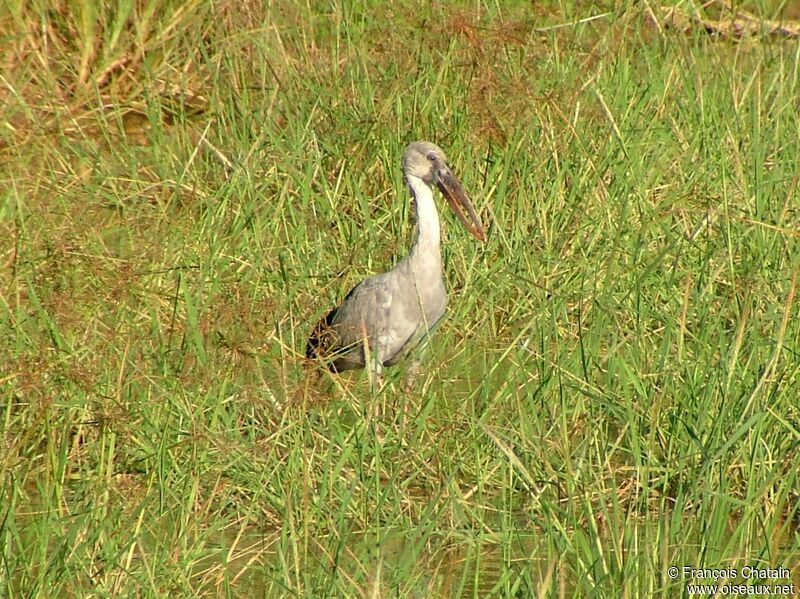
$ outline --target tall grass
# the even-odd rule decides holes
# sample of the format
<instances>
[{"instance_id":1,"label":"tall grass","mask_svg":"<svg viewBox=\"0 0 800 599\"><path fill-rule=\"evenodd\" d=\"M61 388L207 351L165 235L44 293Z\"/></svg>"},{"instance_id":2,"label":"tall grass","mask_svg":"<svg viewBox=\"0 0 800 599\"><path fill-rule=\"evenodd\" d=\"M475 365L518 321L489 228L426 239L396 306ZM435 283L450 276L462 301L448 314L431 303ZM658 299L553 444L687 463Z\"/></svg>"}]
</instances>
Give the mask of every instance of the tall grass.
<instances>
[{"instance_id":1,"label":"tall grass","mask_svg":"<svg viewBox=\"0 0 800 599\"><path fill-rule=\"evenodd\" d=\"M800 47L797 40L754 37L740 40L655 26L638 4L589 8L583 3L172 3L141 0L115 6L10 2L2 22L0 250L0 431L0 594L7 596L331 596L673 597L687 592L688 579L670 577L669 568L785 567L800 589L800 324L797 294ZM490 241L479 246L448 213L443 219L450 306L411 393L403 391L403 365L389 371L386 386L373 394L365 374L333 376L303 362L303 345L312 325L361 278L388 268L410 244L414 223L398 162L406 143L427 138L445 147L490 228ZM799 17L766 4L747 6L770 19ZM369 417L376 401L386 406L380 420Z\"/></svg>"}]
</instances>

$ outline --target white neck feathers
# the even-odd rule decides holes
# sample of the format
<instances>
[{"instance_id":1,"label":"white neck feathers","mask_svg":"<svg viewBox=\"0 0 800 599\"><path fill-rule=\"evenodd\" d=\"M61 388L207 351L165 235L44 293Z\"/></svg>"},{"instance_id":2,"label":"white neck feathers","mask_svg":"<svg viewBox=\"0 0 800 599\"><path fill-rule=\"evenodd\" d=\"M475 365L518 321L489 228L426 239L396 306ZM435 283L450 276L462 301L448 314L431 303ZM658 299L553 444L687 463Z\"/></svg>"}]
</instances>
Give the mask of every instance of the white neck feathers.
<instances>
[{"instance_id":1,"label":"white neck feathers","mask_svg":"<svg viewBox=\"0 0 800 599\"><path fill-rule=\"evenodd\" d=\"M414 197L416 209L417 223L417 238L412 247L411 254L421 253L426 255L440 257L440 224L438 214L431 189L423 180L415 176L407 176L407 183Z\"/></svg>"}]
</instances>

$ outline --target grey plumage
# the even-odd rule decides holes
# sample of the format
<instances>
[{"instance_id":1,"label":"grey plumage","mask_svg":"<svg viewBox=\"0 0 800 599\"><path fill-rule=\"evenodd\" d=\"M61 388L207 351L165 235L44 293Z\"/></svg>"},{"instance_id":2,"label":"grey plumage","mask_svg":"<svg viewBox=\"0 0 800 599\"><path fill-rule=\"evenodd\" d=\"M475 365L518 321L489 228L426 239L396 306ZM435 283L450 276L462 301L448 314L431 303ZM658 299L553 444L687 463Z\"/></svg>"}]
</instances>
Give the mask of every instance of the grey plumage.
<instances>
[{"instance_id":1,"label":"grey plumage","mask_svg":"<svg viewBox=\"0 0 800 599\"><path fill-rule=\"evenodd\" d=\"M332 370L337 371L365 367L365 349L370 352L375 369L379 372L382 366L391 366L425 339L444 315L447 303L441 259L439 221L431 187L437 186L461 221L476 238L485 242L485 232L468 196L448 165L444 152L434 143L420 141L408 145L403 157L403 168L406 182L413 196L417 217L417 236L408 255L389 271L366 279L351 290L341 304L316 325L307 343L306 356L326 360Z\"/></svg>"}]
</instances>

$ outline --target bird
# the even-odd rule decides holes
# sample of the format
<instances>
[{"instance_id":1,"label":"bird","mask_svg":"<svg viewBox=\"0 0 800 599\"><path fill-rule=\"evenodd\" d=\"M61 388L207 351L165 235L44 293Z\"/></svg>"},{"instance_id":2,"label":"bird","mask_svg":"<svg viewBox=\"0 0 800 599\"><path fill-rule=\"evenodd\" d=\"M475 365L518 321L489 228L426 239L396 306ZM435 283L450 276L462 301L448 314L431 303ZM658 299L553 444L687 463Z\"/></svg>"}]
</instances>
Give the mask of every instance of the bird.
<instances>
[{"instance_id":1,"label":"bird","mask_svg":"<svg viewBox=\"0 0 800 599\"><path fill-rule=\"evenodd\" d=\"M325 362L329 369L335 373L369 366L377 378L381 380L383 367L393 366L402 358L424 343L445 314L448 298L443 275L440 223L432 188L437 187L462 223L475 238L484 243L487 239L485 230L462 184L453 172L442 149L429 141L416 141L407 146L402 159L404 180L411 194L416 214L417 229L415 239L408 254L387 272L368 277L349 291L340 305L332 310L313 328L306 347L306 358ZM411 367L416 370L418 362Z\"/></svg>"}]
</instances>

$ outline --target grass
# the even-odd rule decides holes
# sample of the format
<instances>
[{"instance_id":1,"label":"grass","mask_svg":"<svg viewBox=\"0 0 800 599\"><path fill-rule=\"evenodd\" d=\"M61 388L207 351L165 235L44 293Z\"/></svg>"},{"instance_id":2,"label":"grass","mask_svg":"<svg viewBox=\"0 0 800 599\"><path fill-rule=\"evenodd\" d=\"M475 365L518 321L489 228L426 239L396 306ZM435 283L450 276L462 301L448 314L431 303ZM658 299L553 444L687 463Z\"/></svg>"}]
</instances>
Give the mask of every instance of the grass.
<instances>
[{"instance_id":1,"label":"grass","mask_svg":"<svg viewBox=\"0 0 800 599\"><path fill-rule=\"evenodd\" d=\"M186 3L142 1L109 6L10 2L2 23L0 241L0 485L0 594L6 597L95 596L673 597L687 594L688 577L670 578L668 568L785 567L791 575L778 581L738 577L738 583L800 583L800 356L798 204L800 46L796 40L755 36L742 40L653 26L640 4L533 3ZM356 282L391 265L410 243L414 221L398 164L405 145L416 138L442 144L490 227L490 241L480 246L446 214L444 253L451 303L413 392L403 393L402 366L389 371L386 387L374 398L364 373L338 377L306 368L301 353L311 326ZM792 7L766 2L745 7L770 20L800 18ZM365 417L374 401L387 406L380 422Z\"/></svg>"}]
</instances>

